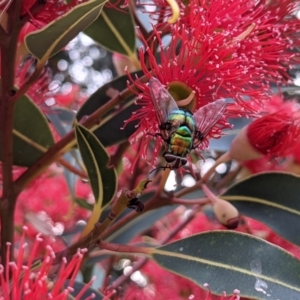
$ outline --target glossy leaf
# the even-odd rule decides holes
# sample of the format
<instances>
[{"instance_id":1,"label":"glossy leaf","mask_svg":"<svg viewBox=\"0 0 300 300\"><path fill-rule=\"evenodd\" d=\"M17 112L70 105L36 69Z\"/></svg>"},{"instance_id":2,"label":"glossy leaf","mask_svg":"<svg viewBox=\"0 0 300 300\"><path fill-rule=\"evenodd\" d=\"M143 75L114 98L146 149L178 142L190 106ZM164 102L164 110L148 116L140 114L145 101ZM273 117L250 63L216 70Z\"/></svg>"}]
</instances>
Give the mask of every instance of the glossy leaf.
<instances>
[{"instance_id":1,"label":"glossy leaf","mask_svg":"<svg viewBox=\"0 0 300 300\"><path fill-rule=\"evenodd\" d=\"M40 109L27 96L23 96L16 103L14 114L14 125L13 148L13 161L14 165L29 167L42 156L45 151L54 144L54 139L46 119Z\"/></svg>"},{"instance_id":2,"label":"glossy leaf","mask_svg":"<svg viewBox=\"0 0 300 300\"><path fill-rule=\"evenodd\" d=\"M109 157L105 149L98 140L93 133L84 127L78 124L76 127L76 135L79 147L80 152L83 158L89 176L96 201L100 198L103 198L102 206L107 205L114 195L115 194L117 177L114 168L108 167ZM93 184L94 179L92 178L99 176L97 184ZM99 196L103 193L102 197ZM84 139L84 145L82 144ZM92 158L92 164L90 161ZM99 181L101 183L98 185Z\"/></svg>"},{"instance_id":3,"label":"glossy leaf","mask_svg":"<svg viewBox=\"0 0 300 300\"><path fill-rule=\"evenodd\" d=\"M94 0L80 4L73 8L59 19L53 21L41 29L27 35L25 39L26 46L30 53L39 60L46 60L58 52L70 41L93 22L99 15L106 1L107 0Z\"/></svg>"},{"instance_id":4,"label":"glossy leaf","mask_svg":"<svg viewBox=\"0 0 300 300\"><path fill-rule=\"evenodd\" d=\"M117 179L115 170L107 166L109 159L109 157L104 148L92 132L77 123L75 127L76 136L79 149L88 173L89 178L95 199L95 202L91 218L90 218L86 227L82 234L82 236L88 233L99 219L103 206L107 204L113 197L115 193Z\"/></svg>"},{"instance_id":5,"label":"glossy leaf","mask_svg":"<svg viewBox=\"0 0 300 300\"><path fill-rule=\"evenodd\" d=\"M75 200L74 198L76 204L80 207L91 211L93 210L93 205L92 205L85 200L87 199L84 199L76 197Z\"/></svg>"},{"instance_id":6,"label":"glossy leaf","mask_svg":"<svg viewBox=\"0 0 300 300\"><path fill-rule=\"evenodd\" d=\"M228 294L232 294L234 289L240 290L242 296L250 298L274 300L281 299L298 300L300 293L300 261L286 251L276 246L261 239L245 234L228 231L215 231L195 235L152 250L152 256L156 262L166 269L189 279L201 286L207 283L214 294L221 294L224 290Z\"/></svg>"},{"instance_id":7,"label":"glossy leaf","mask_svg":"<svg viewBox=\"0 0 300 300\"><path fill-rule=\"evenodd\" d=\"M96 21L92 23L89 27L84 30L84 34L85 33L105 48L112 52L117 52L130 57L133 57L135 52L135 44L136 40L133 19L128 9L124 10L120 9L113 9L110 7L104 7L102 12Z\"/></svg>"},{"instance_id":8,"label":"glossy leaf","mask_svg":"<svg viewBox=\"0 0 300 300\"><path fill-rule=\"evenodd\" d=\"M64 137L72 128L75 116L74 112L68 109L64 108L52 108L52 110L45 114L49 120L53 125L56 130L60 136L60 137ZM74 200L75 190L75 186L78 176L73 173L66 168L64 168L64 175L66 179L67 184L72 197ZM72 149L71 151L63 155L63 157L70 165L74 166L79 169L82 168L76 163L80 160L78 150Z\"/></svg>"},{"instance_id":9,"label":"glossy leaf","mask_svg":"<svg viewBox=\"0 0 300 300\"><path fill-rule=\"evenodd\" d=\"M123 100L121 105L111 110L104 118L114 113L116 113L123 107L129 106L105 123L100 124L100 127L94 131L94 133L105 147L127 140L136 129L135 126L137 122L132 122L123 129L121 129L124 125L124 121L130 118L132 112L140 108L132 102L134 102L134 98L133 96ZM91 115L92 113L106 103L115 95L124 90L127 86L126 82L128 77L126 75L117 78L114 80L106 84L99 89L86 101L78 112L77 119L80 120L85 116ZM137 73L137 76L141 76L143 72L139 71L139 72L132 73L133 78Z\"/></svg>"},{"instance_id":10,"label":"glossy leaf","mask_svg":"<svg viewBox=\"0 0 300 300\"><path fill-rule=\"evenodd\" d=\"M238 209L240 213L263 222L284 238L300 246L300 177L289 173L273 172L268 172L249 177L231 186L221 197L229 201Z\"/></svg>"}]
</instances>

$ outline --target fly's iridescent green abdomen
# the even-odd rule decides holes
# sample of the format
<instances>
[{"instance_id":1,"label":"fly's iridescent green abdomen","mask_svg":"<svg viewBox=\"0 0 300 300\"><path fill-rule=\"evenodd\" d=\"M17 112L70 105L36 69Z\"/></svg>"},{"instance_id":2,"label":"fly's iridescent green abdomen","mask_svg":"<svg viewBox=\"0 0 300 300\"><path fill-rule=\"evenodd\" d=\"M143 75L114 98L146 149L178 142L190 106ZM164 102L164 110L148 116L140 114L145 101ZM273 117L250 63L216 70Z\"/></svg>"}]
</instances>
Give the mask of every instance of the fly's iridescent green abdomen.
<instances>
[{"instance_id":1,"label":"fly's iridescent green abdomen","mask_svg":"<svg viewBox=\"0 0 300 300\"><path fill-rule=\"evenodd\" d=\"M191 150L199 147L214 126L222 116L226 108L226 100L218 100L202 107L193 114L186 110L178 108L177 104L168 91L164 87L159 80L154 77L152 77L149 82L149 86L151 97L159 124L160 132L155 134L161 136L165 143L166 149L163 155L167 163L165 167L158 167L164 169L166 168L175 169L179 168L187 163L187 157Z\"/></svg>"},{"instance_id":2,"label":"fly's iridescent green abdomen","mask_svg":"<svg viewBox=\"0 0 300 300\"><path fill-rule=\"evenodd\" d=\"M170 134L169 140L167 141L168 145L168 153L182 157L186 157L192 149L193 145L193 138L195 131L195 121L192 114L188 111L179 109L172 112L169 116L167 123L171 124L171 126L177 125L176 131Z\"/></svg>"}]
</instances>

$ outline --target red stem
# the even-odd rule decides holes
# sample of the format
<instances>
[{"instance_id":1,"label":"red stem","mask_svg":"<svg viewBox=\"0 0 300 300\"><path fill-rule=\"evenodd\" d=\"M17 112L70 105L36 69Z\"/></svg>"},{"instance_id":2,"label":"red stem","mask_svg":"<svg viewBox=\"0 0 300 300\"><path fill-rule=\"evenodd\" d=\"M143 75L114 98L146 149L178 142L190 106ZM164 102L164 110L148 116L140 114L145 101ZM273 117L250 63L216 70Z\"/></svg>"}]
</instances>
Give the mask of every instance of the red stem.
<instances>
[{"instance_id":1,"label":"red stem","mask_svg":"<svg viewBox=\"0 0 300 300\"><path fill-rule=\"evenodd\" d=\"M149 255L150 251L150 248L144 247L140 247L129 245L113 244L115 243L106 242L102 240L100 240L98 244L98 246L102 249L103 249L115 252L129 253L142 254Z\"/></svg>"},{"instance_id":2,"label":"red stem","mask_svg":"<svg viewBox=\"0 0 300 300\"><path fill-rule=\"evenodd\" d=\"M14 102L11 101L14 91L15 63L18 38L21 27L19 18L22 2L21 0L14 0L11 4L7 12L9 16L6 27L7 35L6 42L1 44L1 78L0 113L1 150L2 158L2 177L3 183L0 211L1 217L1 260L2 265L6 265L6 248L7 241L11 243L13 249L14 218L15 198L13 191L13 179L12 175L13 165L13 136L12 132L13 126ZM10 252L10 261L13 256L13 252ZM3 36L3 31L0 32Z\"/></svg>"}]
</instances>

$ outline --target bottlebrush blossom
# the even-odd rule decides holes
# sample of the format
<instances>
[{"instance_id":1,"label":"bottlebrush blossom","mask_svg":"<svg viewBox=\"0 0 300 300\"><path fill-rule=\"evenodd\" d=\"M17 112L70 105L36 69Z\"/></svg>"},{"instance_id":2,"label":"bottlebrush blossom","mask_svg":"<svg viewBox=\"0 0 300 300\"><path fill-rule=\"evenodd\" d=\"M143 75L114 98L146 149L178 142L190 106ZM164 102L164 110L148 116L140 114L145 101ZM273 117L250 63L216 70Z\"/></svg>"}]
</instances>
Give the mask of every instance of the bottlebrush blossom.
<instances>
[{"instance_id":1,"label":"bottlebrush blossom","mask_svg":"<svg viewBox=\"0 0 300 300\"><path fill-rule=\"evenodd\" d=\"M270 158L277 157L285 157L292 154L297 145L297 141L299 140L300 128L300 113L299 104L295 102L282 102L275 112L264 114L262 117L255 120L241 130L232 143L229 153L230 153L231 158L242 161L260 158L266 156Z\"/></svg>"},{"instance_id":2,"label":"bottlebrush blossom","mask_svg":"<svg viewBox=\"0 0 300 300\"><path fill-rule=\"evenodd\" d=\"M194 29L208 41L213 45L215 39L214 34L225 35L225 41L224 46L237 47L237 51L233 55L241 57L241 66L245 66L244 72L252 72L256 69L264 73L264 76L260 75L260 80L264 81L269 80L281 83L290 78L286 70L298 55L289 50L299 46L299 40L297 36L300 26L300 22L295 15L295 12L299 10L299 0L290 0L268 1L269 0L255 1L240 0L237 2L232 0L228 1L222 0L211 1L201 0L193 0L186 2L178 0L178 4L180 8L180 16L177 26L182 27L183 30L190 30L193 36ZM152 6L158 7L156 11L147 12L159 23L156 26L165 33L171 29L167 22L172 12L170 6L166 1L158 0L154 0ZM151 7L151 3L146 5Z\"/></svg>"},{"instance_id":3,"label":"bottlebrush blossom","mask_svg":"<svg viewBox=\"0 0 300 300\"><path fill-rule=\"evenodd\" d=\"M249 125L247 134L250 142L253 147L258 151L263 154L268 156L279 157L286 156L290 154L295 145L295 143L299 137L300 131L300 116L291 115L290 113L282 111L278 111L278 112L264 116L256 120Z\"/></svg>"},{"instance_id":4,"label":"bottlebrush blossom","mask_svg":"<svg viewBox=\"0 0 300 300\"><path fill-rule=\"evenodd\" d=\"M257 3L241 0L238 6L234 0L228 1L221 0L209 2L192 0L190 4L190 9L186 11L188 20L186 24L180 21L171 27L171 41L169 46L166 50L161 40L161 32L154 26L154 38L151 43L143 40L146 50L141 48L139 52L142 70L148 79L153 76L166 86L176 101L185 99L195 92L193 100L188 107L182 106L194 112L201 107L220 98L231 98L234 103L227 106L227 112L214 128L200 148L207 147L209 138L220 136L221 130L227 126L226 117L250 116L260 111L271 96L269 82L286 83L289 78L287 71L290 63L297 59L298 55L290 50L300 43L294 33L300 30L300 21L290 15L296 10L296 3L288 0L283 0L278 4L268 4L264 1ZM133 90L138 96L137 104L142 105L127 122L139 120L139 128L132 137L132 141L136 140L143 135L144 142L141 148L142 155L146 158L146 150L152 135L158 132L159 125L157 121L148 86L139 80L132 78L128 75L130 80L135 86L138 91ZM154 55L157 43L160 49L160 64ZM153 154L157 153L163 141L156 141Z\"/></svg>"},{"instance_id":5,"label":"bottlebrush blossom","mask_svg":"<svg viewBox=\"0 0 300 300\"><path fill-rule=\"evenodd\" d=\"M298 37L296 35L300 28L300 22L295 15L295 11L299 10L299 2L290 0L270 1L259 1L257 2L244 0L234 1L219 0L208 3L204 0L191 1L190 18L191 30L193 37L198 41L197 49L200 48L201 54L207 56L210 51L214 51L215 58L211 55L208 63L212 65L220 64L216 71L216 81L218 76L219 78L216 84L223 79L227 89L237 89L237 84L242 84L250 96L254 85L262 86L262 82L266 84L273 82L280 84L286 83L290 78L287 71L290 65L298 60L300 55L290 51L300 44ZM236 77L237 83L226 80L223 74L226 70ZM249 75L249 83L245 81ZM221 48L228 48L227 51ZM245 94L241 92L241 96ZM215 50L211 48L214 46Z\"/></svg>"},{"instance_id":6,"label":"bottlebrush blossom","mask_svg":"<svg viewBox=\"0 0 300 300\"><path fill-rule=\"evenodd\" d=\"M190 51L191 47L187 35L178 54L176 52L176 47L179 36L177 31L173 32L171 44L165 51L159 32L154 29L155 35L160 47L160 65L156 60L154 54L154 43L146 48L146 54L143 47L139 52L142 70L149 80L153 75L163 84L167 87L169 92L176 101L186 100L184 105L178 101L178 106L189 109L193 113L201 107L222 97L218 92L212 93L213 87L209 87L208 81L204 79L205 75L200 71L202 66L197 51ZM137 88L132 90L138 97L137 104L141 106L125 123L125 125L129 122L139 120L139 127L131 138L131 142L138 140L143 135L143 141L141 145L141 155L146 158L146 149L153 137L147 133L154 134L159 132L159 120L157 120L155 111L151 99L151 94L148 85L137 79L132 78L127 71L130 82ZM226 119L226 115L224 115L213 128L201 145L201 149L208 147L209 138L216 138L220 137L222 129L230 127ZM155 154L163 143L161 139L157 139L154 149ZM148 69L147 62L150 64L150 70ZM148 43L144 40L146 47Z\"/></svg>"},{"instance_id":7,"label":"bottlebrush blossom","mask_svg":"<svg viewBox=\"0 0 300 300\"><path fill-rule=\"evenodd\" d=\"M185 43L189 40L190 47L186 51L186 56L191 55L192 51L196 51L198 55L197 71L202 79L198 86L201 90L202 97L209 98L209 94L215 94L214 96L231 98L249 112L256 112L256 107L252 107L254 103L261 105L268 97L270 93L269 83L272 82L280 85L287 84L290 79L288 69L299 60L299 52L291 51L300 45L300 41L296 34L300 29L300 20L296 18L295 13L299 8L299 1L287 0L250 2L246 0L233 1L217 0L218 1L190 0L181 13L181 17L175 26L167 27L178 32L176 39ZM154 0L158 8L157 14L162 17L166 11L171 11L165 1L165 7L161 0ZM166 18L164 23L159 23L155 26L166 33Z\"/></svg>"},{"instance_id":8,"label":"bottlebrush blossom","mask_svg":"<svg viewBox=\"0 0 300 300\"><path fill-rule=\"evenodd\" d=\"M36 250L42 240L41 237L37 236L33 247L30 251L27 248L25 233L28 229L23 226L23 234L20 242L20 246L16 261L14 262L7 262L5 267L0 264L0 300L12 299L19 300L19 299L26 300L52 299L61 300L68 299L77 274L80 268L86 249L78 250L77 254L74 255L69 262L64 258L63 258L54 281L49 275L53 268L59 267L54 265L55 254L49 245L45 250L45 254L43 259L40 263L34 262L36 254ZM74 299L83 299L82 296L92 283L91 280ZM11 245L7 244L8 258L11 250ZM84 299L86 300L94 298L94 294ZM26 257L26 252L28 252L30 256Z\"/></svg>"}]
</instances>

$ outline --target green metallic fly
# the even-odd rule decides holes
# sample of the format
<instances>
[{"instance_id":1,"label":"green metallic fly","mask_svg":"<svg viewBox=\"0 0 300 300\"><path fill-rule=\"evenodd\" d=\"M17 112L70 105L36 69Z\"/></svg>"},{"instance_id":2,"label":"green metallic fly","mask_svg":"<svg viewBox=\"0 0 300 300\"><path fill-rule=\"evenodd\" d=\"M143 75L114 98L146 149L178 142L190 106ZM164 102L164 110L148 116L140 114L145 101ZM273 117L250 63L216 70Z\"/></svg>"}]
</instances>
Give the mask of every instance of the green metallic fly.
<instances>
[{"instance_id":1,"label":"green metallic fly","mask_svg":"<svg viewBox=\"0 0 300 300\"><path fill-rule=\"evenodd\" d=\"M164 87L159 80L154 77L150 77L149 86L152 100L159 123L160 133L156 133L164 140L166 146L166 150L163 155L167 163L165 167L159 167L158 169L162 168L177 169L183 166L187 163L187 156L191 150L198 148L213 127L222 116L226 108L226 100L218 100L202 107L193 114L187 110L179 108L174 99Z\"/></svg>"}]
</instances>

